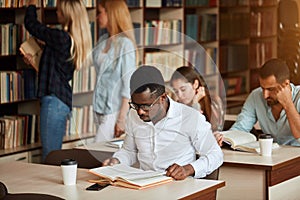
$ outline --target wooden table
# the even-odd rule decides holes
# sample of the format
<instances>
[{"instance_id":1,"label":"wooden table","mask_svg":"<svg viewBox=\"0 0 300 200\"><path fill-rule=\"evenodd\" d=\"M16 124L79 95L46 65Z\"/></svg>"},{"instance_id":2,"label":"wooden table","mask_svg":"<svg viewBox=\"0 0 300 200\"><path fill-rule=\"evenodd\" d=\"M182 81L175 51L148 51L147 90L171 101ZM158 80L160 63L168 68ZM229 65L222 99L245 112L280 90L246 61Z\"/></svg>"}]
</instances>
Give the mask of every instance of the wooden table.
<instances>
[{"instance_id":1,"label":"wooden table","mask_svg":"<svg viewBox=\"0 0 300 200\"><path fill-rule=\"evenodd\" d=\"M38 164L32 164L14 161L16 162L0 163L0 181L4 183L7 186L10 193L41 193L53 195L72 200L81 199L79 200L86 199L141 199L145 200L150 199L211 199L215 199L216 190L224 186L226 182L222 181L207 180L188 178L182 181L175 181L143 190L136 190L112 186L109 186L100 191L88 191L84 189L92 184L86 181L88 180L97 178L93 174L88 173L86 169L78 169L77 180L77 184L73 186L65 186L62 181L61 170L59 166L53 166Z\"/></svg>"},{"instance_id":2,"label":"wooden table","mask_svg":"<svg viewBox=\"0 0 300 200\"><path fill-rule=\"evenodd\" d=\"M244 199L260 199L258 200L267 199L277 200L288 199L293 200L300 199L299 189L300 189L300 147L282 146L278 149L274 150L271 157L265 157L258 155L260 154L235 151L226 149L223 149L224 155L224 163L220 169L219 180L223 180L226 181L226 186L218 191L217 199L235 200Z\"/></svg>"}]
</instances>

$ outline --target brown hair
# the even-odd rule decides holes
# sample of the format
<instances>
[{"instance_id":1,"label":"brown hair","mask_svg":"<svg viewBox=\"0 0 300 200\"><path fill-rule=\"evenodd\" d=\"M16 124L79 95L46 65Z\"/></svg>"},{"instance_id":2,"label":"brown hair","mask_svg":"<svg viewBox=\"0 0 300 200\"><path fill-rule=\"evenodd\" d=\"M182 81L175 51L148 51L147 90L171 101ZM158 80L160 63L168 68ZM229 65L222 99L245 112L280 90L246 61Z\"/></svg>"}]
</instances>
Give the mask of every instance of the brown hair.
<instances>
[{"instance_id":1,"label":"brown hair","mask_svg":"<svg viewBox=\"0 0 300 200\"><path fill-rule=\"evenodd\" d=\"M99 3L105 10L107 14L109 22L110 28L110 36L113 36L122 33L127 37L132 40L132 41L135 45L135 41L132 22L130 13L126 3L124 0L101 0Z\"/></svg>"},{"instance_id":2,"label":"brown hair","mask_svg":"<svg viewBox=\"0 0 300 200\"><path fill-rule=\"evenodd\" d=\"M274 58L275 59L271 59L264 63L262 67L259 70L259 77L263 79L265 79L269 77L270 76L274 75L278 83L282 83L286 80L290 80L290 74L289 69L285 61L284 61L280 59Z\"/></svg>"},{"instance_id":3,"label":"brown hair","mask_svg":"<svg viewBox=\"0 0 300 200\"><path fill-rule=\"evenodd\" d=\"M199 100L203 114L210 123L211 119L211 100L207 85L206 84L202 76L192 67L187 66L183 66L176 69L176 70L173 74L170 80L171 84L174 80L183 79L187 81L192 84L194 84L195 80L198 80L199 84L199 86L197 87L203 86L205 90L205 97Z\"/></svg>"},{"instance_id":4,"label":"brown hair","mask_svg":"<svg viewBox=\"0 0 300 200\"><path fill-rule=\"evenodd\" d=\"M107 14L110 32L110 36L114 36L118 34L122 34L128 38L133 42L134 46L136 46L136 44L133 25L130 13L126 3L125 0L101 0L99 3L105 10ZM136 56L136 61L138 64L138 53L137 51L135 52Z\"/></svg>"}]
</instances>

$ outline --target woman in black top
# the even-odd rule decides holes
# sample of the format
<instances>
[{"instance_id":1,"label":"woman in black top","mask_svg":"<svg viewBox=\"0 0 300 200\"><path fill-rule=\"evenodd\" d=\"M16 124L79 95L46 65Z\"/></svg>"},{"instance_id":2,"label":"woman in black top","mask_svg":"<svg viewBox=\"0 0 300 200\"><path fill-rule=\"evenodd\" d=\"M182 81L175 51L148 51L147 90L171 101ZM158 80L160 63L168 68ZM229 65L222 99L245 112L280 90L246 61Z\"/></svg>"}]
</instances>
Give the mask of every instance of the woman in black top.
<instances>
[{"instance_id":1,"label":"woman in black top","mask_svg":"<svg viewBox=\"0 0 300 200\"><path fill-rule=\"evenodd\" d=\"M57 0L57 15L58 21L62 26L62 30L48 27L37 20L36 6L37 0L29 0L28 6L26 11L24 23L26 28L30 34L46 44L45 45L39 66L38 95L41 104L40 111L40 131L43 150L43 160L50 151L60 149L62 145L62 141L66 131L66 121L72 107L72 88L69 83L72 79L74 70L79 69L92 48L91 35L89 31L89 26L88 15L85 6L81 0ZM30 55L25 55L25 59L29 60L33 57ZM77 16L80 12L80 17Z\"/></svg>"}]
</instances>

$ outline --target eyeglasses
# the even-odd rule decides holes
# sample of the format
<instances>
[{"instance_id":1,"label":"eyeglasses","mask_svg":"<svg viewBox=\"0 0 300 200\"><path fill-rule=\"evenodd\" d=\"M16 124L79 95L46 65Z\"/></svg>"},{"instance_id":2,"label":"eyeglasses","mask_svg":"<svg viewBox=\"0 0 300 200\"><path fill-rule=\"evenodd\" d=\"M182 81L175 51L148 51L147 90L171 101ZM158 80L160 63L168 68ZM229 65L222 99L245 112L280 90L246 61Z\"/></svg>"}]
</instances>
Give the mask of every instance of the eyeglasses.
<instances>
[{"instance_id":1,"label":"eyeglasses","mask_svg":"<svg viewBox=\"0 0 300 200\"><path fill-rule=\"evenodd\" d=\"M154 105L159 99L161 96L158 96L153 102L153 103L149 105L150 104L136 104L132 102L128 102L130 106L130 108L134 109L135 110L143 109L141 110L146 111L152 110L151 109Z\"/></svg>"}]
</instances>

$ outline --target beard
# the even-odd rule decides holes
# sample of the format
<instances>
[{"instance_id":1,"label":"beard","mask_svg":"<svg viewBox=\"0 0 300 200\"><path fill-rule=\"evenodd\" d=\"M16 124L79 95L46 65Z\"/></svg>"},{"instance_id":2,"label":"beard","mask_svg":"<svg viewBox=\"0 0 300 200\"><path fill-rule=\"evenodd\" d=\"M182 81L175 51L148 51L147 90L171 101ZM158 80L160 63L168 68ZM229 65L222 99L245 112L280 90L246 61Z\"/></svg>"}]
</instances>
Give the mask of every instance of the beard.
<instances>
[{"instance_id":1,"label":"beard","mask_svg":"<svg viewBox=\"0 0 300 200\"><path fill-rule=\"evenodd\" d=\"M272 106L275 105L279 103L278 100L270 98L268 98L266 99L268 106Z\"/></svg>"},{"instance_id":2,"label":"beard","mask_svg":"<svg viewBox=\"0 0 300 200\"><path fill-rule=\"evenodd\" d=\"M140 119L145 122L150 122L151 121L150 117L142 114L143 115L139 115Z\"/></svg>"}]
</instances>

